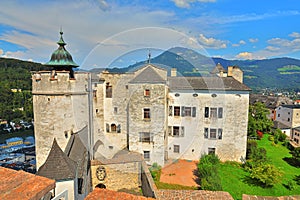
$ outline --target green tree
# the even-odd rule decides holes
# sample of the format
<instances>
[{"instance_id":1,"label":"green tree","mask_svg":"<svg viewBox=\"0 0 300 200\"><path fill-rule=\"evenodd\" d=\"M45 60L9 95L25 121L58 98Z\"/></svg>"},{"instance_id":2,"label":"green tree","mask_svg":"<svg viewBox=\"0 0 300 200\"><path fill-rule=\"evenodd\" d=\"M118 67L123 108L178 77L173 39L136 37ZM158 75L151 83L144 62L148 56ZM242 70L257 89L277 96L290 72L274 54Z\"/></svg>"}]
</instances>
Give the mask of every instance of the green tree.
<instances>
[{"instance_id":1,"label":"green tree","mask_svg":"<svg viewBox=\"0 0 300 200\"><path fill-rule=\"evenodd\" d=\"M200 160L198 164L198 172L200 180L201 189L206 190L218 191L222 190L221 180L219 175L218 172L220 162L219 158L215 155L214 154L210 154L208 155L203 155Z\"/></svg>"},{"instance_id":2,"label":"green tree","mask_svg":"<svg viewBox=\"0 0 300 200\"><path fill-rule=\"evenodd\" d=\"M292 156L295 162L299 164L297 165L300 166L300 147L295 148L291 153L292 153Z\"/></svg>"},{"instance_id":3,"label":"green tree","mask_svg":"<svg viewBox=\"0 0 300 200\"><path fill-rule=\"evenodd\" d=\"M260 164L251 169L250 176L252 179L256 180L264 186L267 187L271 187L277 183L279 183L281 180L282 172L275 167L276 166L269 164L264 163Z\"/></svg>"},{"instance_id":4,"label":"green tree","mask_svg":"<svg viewBox=\"0 0 300 200\"><path fill-rule=\"evenodd\" d=\"M249 107L248 126L248 136L256 137L257 133L257 131L265 132L269 132L273 124L272 122L267 116L270 112L265 106L263 103L258 102L253 105L250 105Z\"/></svg>"}]
</instances>

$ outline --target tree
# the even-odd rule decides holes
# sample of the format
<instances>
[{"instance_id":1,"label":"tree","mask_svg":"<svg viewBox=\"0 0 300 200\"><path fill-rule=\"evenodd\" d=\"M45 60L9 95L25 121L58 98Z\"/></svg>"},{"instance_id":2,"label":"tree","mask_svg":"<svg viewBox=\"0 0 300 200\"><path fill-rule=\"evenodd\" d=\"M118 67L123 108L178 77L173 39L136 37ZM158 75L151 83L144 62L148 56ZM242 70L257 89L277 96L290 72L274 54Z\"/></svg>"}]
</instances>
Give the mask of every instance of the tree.
<instances>
[{"instance_id":1,"label":"tree","mask_svg":"<svg viewBox=\"0 0 300 200\"><path fill-rule=\"evenodd\" d=\"M278 170L275 166L270 164L263 163L261 164L260 164L251 169L250 176L252 179L256 180L266 187L270 187L281 181L282 172Z\"/></svg>"},{"instance_id":2,"label":"tree","mask_svg":"<svg viewBox=\"0 0 300 200\"><path fill-rule=\"evenodd\" d=\"M251 136L256 137L257 135L257 131L266 132L270 131L271 128L273 124L271 120L267 118L268 113L269 115L269 110L267 109L263 103L258 102L253 105L250 105L249 107L248 126L248 136Z\"/></svg>"},{"instance_id":3,"label":"tree","mask_svg":"<svg viewBox=\"0 0 300 200\"><path fill-rule=\"evenodd\" d=\"M218 175L218 170L220 162L219 158L215 155L214 154L211 154L207 155L203 155L200 160L198 165L198 169L200 181L201 189L206 190L218 191L222 190L221 180L219 174Z\"/></svg>"},{"instance_id":4,"label":"tree","mask_svg":"<svg viewBox=\"0 0 300 200\"><path fill-rule=\"evenodd\" d=\"M292 153L292 156L295 162L299 164L297 165L300 166L300 147L295 148L291 153Z\"/></svg>"}]
</instances>

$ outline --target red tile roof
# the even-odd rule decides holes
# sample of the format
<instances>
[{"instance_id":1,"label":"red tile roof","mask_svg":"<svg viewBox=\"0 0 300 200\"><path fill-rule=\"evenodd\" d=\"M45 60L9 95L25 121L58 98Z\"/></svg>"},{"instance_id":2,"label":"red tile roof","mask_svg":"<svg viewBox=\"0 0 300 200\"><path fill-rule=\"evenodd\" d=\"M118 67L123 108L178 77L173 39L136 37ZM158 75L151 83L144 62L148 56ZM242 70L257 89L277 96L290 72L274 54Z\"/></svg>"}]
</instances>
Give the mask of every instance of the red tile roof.
<instances>
[{"instance_id":1,"label":"red tile roof","mask_svg":"<svg viewBox=\"0 0 300 200\"><path fill-rule=\"evenodd\" d=\"M32 174L22 171L18 171L6 168L0 167L0 200L5 200L10 199L8 200L21 199L25 200L27 199L34 200L38 200L40 199L51 190L55 188L55 180L50 179Z\"/></svg>"},{"instance_id":2,"label":"red tile roof","mask_svg":"<svg viewBox=\"0 0 300 200\"><path fill-rule=\"evenodd\" d=\"M152 200L154 198L149 198L142 196L138 196L131 194L130 194L123 192L119 192L106 189L95 188L85 199L86 200L100 200L98 199L105 200Z\"/></svg>"}]
</instances>

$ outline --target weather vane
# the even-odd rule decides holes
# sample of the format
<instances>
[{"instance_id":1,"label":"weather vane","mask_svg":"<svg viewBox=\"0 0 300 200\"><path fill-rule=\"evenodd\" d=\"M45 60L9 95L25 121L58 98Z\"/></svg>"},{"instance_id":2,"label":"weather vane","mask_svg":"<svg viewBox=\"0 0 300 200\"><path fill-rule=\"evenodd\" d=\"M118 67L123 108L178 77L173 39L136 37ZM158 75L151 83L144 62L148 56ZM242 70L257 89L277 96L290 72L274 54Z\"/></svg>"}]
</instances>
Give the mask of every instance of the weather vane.
<instances>
[{"instance_id":1,"label":"weather vane","mask_svg":"<svg viewBox=\"0 0 300 200\"><path fill-rule=\"evenodd\" d=\"M148 58L148 62L150 65L151 56L151 52L149 48Z\"/></svg>"}]
</instances>

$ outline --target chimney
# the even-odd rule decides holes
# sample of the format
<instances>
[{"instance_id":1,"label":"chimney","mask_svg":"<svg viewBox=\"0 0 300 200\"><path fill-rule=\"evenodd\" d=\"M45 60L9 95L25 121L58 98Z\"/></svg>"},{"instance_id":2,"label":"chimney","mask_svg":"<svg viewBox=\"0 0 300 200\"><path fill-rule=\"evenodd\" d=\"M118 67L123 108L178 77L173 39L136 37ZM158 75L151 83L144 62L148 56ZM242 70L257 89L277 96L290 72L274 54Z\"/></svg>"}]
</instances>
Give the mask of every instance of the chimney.
<instances>
[{"instance_id":1,"label":"chimney","mask_svg":"<svg viewBox=\"0 0 300 200\"><path fill-rule=\"evenodd\" d=\"M176 77L177 75L177 69L176 68L172 68L171 71L171 77Z\"/></svg>"}]
</instances>

